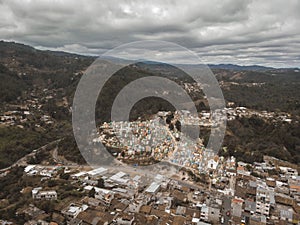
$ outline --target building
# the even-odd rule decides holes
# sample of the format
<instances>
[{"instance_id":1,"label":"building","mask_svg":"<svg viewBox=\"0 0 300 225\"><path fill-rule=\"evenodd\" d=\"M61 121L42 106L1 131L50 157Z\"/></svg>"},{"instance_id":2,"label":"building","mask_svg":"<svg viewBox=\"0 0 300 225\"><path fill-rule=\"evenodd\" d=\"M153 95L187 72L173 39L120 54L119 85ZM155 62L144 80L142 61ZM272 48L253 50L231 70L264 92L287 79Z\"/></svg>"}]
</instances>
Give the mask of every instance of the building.
<instances>
[{"instance_id":1,"label":"building","mask_svg":"<svg viewBox=\"0 0 300 225\"><path fill-rule=\"evenodd\" d=\"M158 192L160 188L160 184L156 183L157 182L152 182L149 187L144 191L147 193L154 194Z\"/></svg>"},{"instance_id":2,"label":"building","mask_svg":"<svg viewBox=\"0 0 300 225\"><path fill-rule=\"evenodd\" d=\"M287 210L280 210L280 220L291 222L293 222L293 211Z\"/></svg>"},{"instance_id":3,"label":"building","mask_svg":"<svg viewBox=\"0 0 300 225\"><path fill-rule=\"evenodd\" d=\"M117 183L122 184L127 184L129 180L130 179L124 178L125 176L126 178L127 174L123 172L118 172L118 173L110 177L110 180Z\"/></svg>"},{"instance_id":4,"label":"building","mask_svg":"<svg viewBox=\"0 0 300 225\"><path fill-rule=\"evenodd\" d=\"M244 201L243 199L236 197L232 199L232 204L231 202L232 210L232 216L236 217L241 218L243 209L242 209Z\"/></svg>"},{"instance_id":5,"label":"building","mask_svg":"<svg viewBox=\"0 0 300 225\"><path fill-rule=\"evenodd\" d=\"M95 195L94 197L102 202L103 204L108 205L109 205L111 201L114 197L114 192L110 190L100 188L88 185L89 186L85 186L84 189L86 191L91 191L93 188L95 191Z\"/></svg>"},{"instance_id":6,"label":"building","mask_svg":"<svg viewBox=\"0 0 300 225\"><path fill-rule=\"evenodd\" d=\"M87 173L89 177L94 178L98 178L96 177L101 176L107 173L108 171L108 169L101 167L96 169L95 169L88 172Z\"/></svg>"},{"instance_id":7,"label":"building","mask_svg":"<svg viewBox=\"0 0 300 225\"><path fill-rule=\"evenodd\" d=\"M245 200L245 212L249 212L252 216L256 211L256 202L255 202L251 200Z\"/></svg>"},{"instance_id":8,"label":"building","mask_svg":"<svg viewBox=\"0 0 300 225\"><path fill-rule=\"evenodd\" d=\"M219 205L213 204L209 206L208 209L208 220L213 223L215 224L219 222L220 216L220 210Z\"/></svg>"},{"instance_id":9,"label":"building","mask_svg":"<svg viewBox=\"0 0 300 225\"><path fill-rule=\"evenodd\" d=\"M204 221L208 222L209 209L207 205L206 207L205 203L203 206L202 204L201 210L200 219Z\"/></svg>"},{"instance_id":10,"label":"building","mask_svg":"<svg viewBox=\"0 0 300 225\"><path fill-rule=\"evenodd\" d=\"M36 165L29 165L25 167L24 170L25 173L28 173L36 167Z\"/></svg>"},{"instance_id":11,"label":"building","mask_svg":"<svg viewBox=\"0 0 300 225\"><path fill-rule=\"evenodd\" d=\"M38 188L36 188L32 190L32 198L34 199L43 200L41 199L50 200L56 200L57 198L57 192L52 190L46 191L40 191L43 189L40 187Z\"/></svg>"},{"instance_id":12,"label":"building","mask_svg":"<svg viewBox=\"0 0 300 225\"><path fill-rule=\"evenodd\" d=\"M279 167L282 173L285 174L286 177L290 178L295 177L295 179L298 175L298 171L295 169L288 167L281 167L283 166Z\"/></svg>"},{"instance_id":13,"label":"building","mask_svg":"<svg viewBox=\"0 0 300 225\"><path fill-rule=\"evenodd\" d=\"M86 205L81 205L73 203L71 204L66 208L62 210L62 214L65 216L67 220L71 220L77 217L79 213L84 211L89 207Z\"/></svg>"},{"instance_id":14,"label":"building","mask_svg":"<svg viewBox=\"0 0 300 225\"><path fill-rule=\"evenodd\" d=\"M216 170L218 165L218 158L216 155L215 157L209 160L208 159L207 165L207 169L209 169Z\"/></svg>"},{"instance_id":15,"label":"building","mask_svg":"<svg viewBox=\"0 0 300 225\"><path fill-rule=\"evenodd\" d=\"M257 188L256 195L256 212L262 215L264 215L268 216L270 212L270 194L268 189L263 187L258 186Z\"/></svg>"}]
</instances>

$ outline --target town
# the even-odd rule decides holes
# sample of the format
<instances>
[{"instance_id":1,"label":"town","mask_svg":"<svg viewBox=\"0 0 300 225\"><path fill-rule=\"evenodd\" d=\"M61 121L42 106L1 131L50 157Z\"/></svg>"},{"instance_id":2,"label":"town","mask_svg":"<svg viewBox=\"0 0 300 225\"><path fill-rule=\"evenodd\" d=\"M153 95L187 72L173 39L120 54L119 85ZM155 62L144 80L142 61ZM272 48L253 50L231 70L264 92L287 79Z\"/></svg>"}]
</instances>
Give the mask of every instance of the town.
<instances>
[{"instance_id":1,"label":"town","mask_svg":"<svg viewBox=\"0 0 300 225\"><path fill-rule=\"evenodd\" d=\"M300 220L299 214L300 210L300 177L295 166L272 157L264 157L264 162L251 165L240 161L236 162L234 157L226 158L215 156L206 163L202 173L195 177L188 169L182 169L171 177L164 176L158 173L144 173L138 169L134 170L126 170L126 168L91 168L87 166L53 166L29 165L24 168L24 176L34 179L40 178L40 186L29 186L20 191L24 195L30 195L32 199L31 204L25 206L16 213L23 214L29 219L25 224L116 224L198 224L202 225L209 224L297 224ZM60 202L54 205L51 221L47 221L49 214L42 209L37 208L41 201ZM60 180L70 183L73 187L72 194L67 194ZM2 224L10 224L9 221L2 221Z\"/></svg>"},{"instance_id":2,"label":"town","mask_svg":"<svg viewBox=\"0 0 300 225\"><path fill-rule=\"evenodd\" d=\"M30 196L30 204L18 209L17 214L25 216L27 220L26 224L78 224L201 224L297 224L300 220L300 179L296 165L272 157L264 156L264 161L251 164L236 160L233 156L226 158L206 149L201 138L194 141L181 133L181 123L206 127L213 126L210 112L203 111L198 115L199 119L188 111L183 111L174 113L161 111L154 115L148 120L140 120L129 122L117 122L103 123L99 128L99 138L92 140L96 142L101 142L115 151L111 154L118 160L130 164L130 168L119 166L93 168L89 166L73 164L50 165L22 163L23 175L29 179L40 179L36 186L30 184L21 190L22 195ZM224 109L228 120L233 120L238 117L255 115L274 122L274 118L283 122L291 123L290 115L282 113L275 117L275 113L259 112L242 107ZM149 165L156 162L166 162L166 165L159 165L157 171L148 171L139 166ZM178 165L175 174L163 173L163 167ZM40 204L45 201L55 203L50 210L39 208ZM10 172L6 170L0 176L4 177ZM13 224L8 221L1 221L2 224Z\"/></svg>"},{"instance_id":3,"label":"town","mask_svg":"<svg viewBox=\"0 0 300 225\"><path fill-rule=\"evenodd\" d=\"M0 41L1 54L0 61L0 73L8 83L0 110L0 224L52 225L69 224L75 225L128 224L137 225L144 224L193 225L222 224L269 225L300 224L299 127L299 70L291 69L269 69L257 71L217 68L213 69L224 95L226 106L219 111L210 111L207 98L202 93L202 85L189 80L177 72L173 73L165 65L153 64L154 68L142 63L127 68L116 74L115 80L107 83L104 99L99 96L103 107L96 107L95 118L97 133L93 131L93 137L87 140L98 154L97 147L101 142L111 155L112 164L94 166L86 161L73 135L72 118L72 101L76 86L87 67L93 62L95 58L63 53L46 52ZM159 75L170 77L189 93L197 109L196 115L189 111L189 104L182 103L185 110L177 110L156 99L138 102L130 113L130 121L111 121L109 107L113 102L108 95L116 93L121 87L122 82L117 81L131 82L131 75L138 76ZM221 149L206 148L212 129L226 128ZM200 134L185 132L184 127L200 128ZM222 122L227 119L226 127Z\"/></svg>"}]
</instances>

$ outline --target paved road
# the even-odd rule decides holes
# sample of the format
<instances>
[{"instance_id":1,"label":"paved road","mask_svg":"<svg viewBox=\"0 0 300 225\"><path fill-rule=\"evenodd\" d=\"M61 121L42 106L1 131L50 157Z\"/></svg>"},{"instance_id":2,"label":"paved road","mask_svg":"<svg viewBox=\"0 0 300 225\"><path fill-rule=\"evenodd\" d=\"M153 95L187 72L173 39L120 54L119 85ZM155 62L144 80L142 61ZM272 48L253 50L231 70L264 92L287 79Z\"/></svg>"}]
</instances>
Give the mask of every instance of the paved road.
<instances>
[{"instance_id":1,"label":"paved road","mask_svg":"<svg viewBox=\"0 0 300 225\"><path fill-rule=\"evenodd\" d=\"M225 214L229 211L231 214L231 197L229 196L224 196L223 205L224 209L222 211L222 215L224 218L224 223L225 225L229 225L230 224L229 219L230 221L230 214L229 216Z\"/></svg>"},{"instance_id":2,"label":"paved road","mask_svg":"<svg viewBox=\"0 0 300 225\"><path fill-rule=\"evenodd\" d=\"M13 164L10 166L6 168L0 169L0 173L2 173L16 166L26 166L27 164L27 162L28 158L33 156L41 150L45 149L47 146L57 143L63 139L58 139L56 140L51 142L45 145L33 150L28 154L21 158Z\"/></svg>"}]
</instances>

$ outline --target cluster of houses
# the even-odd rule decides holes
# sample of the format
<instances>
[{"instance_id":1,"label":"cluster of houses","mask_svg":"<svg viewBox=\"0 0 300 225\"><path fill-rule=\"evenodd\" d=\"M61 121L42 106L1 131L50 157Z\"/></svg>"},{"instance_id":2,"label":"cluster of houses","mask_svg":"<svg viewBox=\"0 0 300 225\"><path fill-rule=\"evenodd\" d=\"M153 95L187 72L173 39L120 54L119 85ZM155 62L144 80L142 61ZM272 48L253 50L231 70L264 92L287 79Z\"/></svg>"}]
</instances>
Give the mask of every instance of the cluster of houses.
<instances>
[{"instance_id":1,"label":"cluster of houses","mask_svg":"<svg viewBox=\"0 0 300 225\"><path fill-rule=\"evenodd\" d=\"M57 200L57 192L54 190L42 190L42 187L37 187L32 190L32 198L36 200Z\"/></svg>"},{"instance_id":2,"label":"cluster of houses","mask_svg":"<svg viewBox=\"0 0 300 225\"><path fill-rule=\"evenodd\" d=\"M238 117L246 117L257 116L261 118L269 119L275 122L279 121L291 123L292 121L291 115L289 113L281 112L280 114L273 112L262 111L258 111L246 108L247 107L234 107L236 103L232 102L228 102L228 105L227 103L228 108L225 108L223 112L227 114L227 119L229 120L233 120L237 118ZM187 117L187 121L186 122L188 123L192 121L195 122L192 124L198 124L197 121L199 122L201 126L210 126L211 124L211 117L210 112L203 111L198 114L200 120L198 120L198 116L195 120L193 117ZM202 93L202 88L200 84L196 83L183 83L182 85L187 92L190 93ZM243 83L245 84L231 82L227 82L221 81L220 83L221 87L224 87L228 85L243 85L248 87L257 86L261 86L265 84L266 83ZM207 96L203 96L204 99Z\"/></svg>"},{"instance_id":3,"label":"cluster of houses","mask_svg":"<svg viewBox=\"0 0 300 225\"><path fill-rule=\"evenodd\" d=\"M160 161L165 160L178 165L195 169L199 169L200 172L205 171L209 168L215 169L219 161L205 149L201 139L197 140L193 140L186 136L176 129L176 125L172 130L167 124L162 123L160 119L166 121L172 112L168 112L160 111L152 119L144 121L136 121L130 122L124 121L105 123L100 127L100 136L92 141L97 142L101 142L111 148L115 149L114 156L120 160L136 164L152 159ZM176 111L173 115L172 121L181 121L181 123L186 125L197 124L201 126L213 126L222 121L225 115L228 120L233 120L239 117L250 117L254 115L264 118L273 120L275 118L287 122L291 122L290 115L283 113L279 116L272 112L260 112L248 109L244 107L237 107L235 108L228 108L214 113L214 120L210 112L202 111L197 115L193 115L190 111L186 110ZM238 171L242 173L246 171Z\"/></svg>"},{"instance_id":4,"label":"cluster of houses","mask_svg":"<svg viewBox=\"0 0 300 225\"><path fill-rule=\"evenodd\" d=\"M224 109L227 115L227 120L234 120L237 118L245 117L249 117L256 116L260 118L269 120L273 122L279 122L277 121L291 123L292 121L291 115L288 113L282 112L278 113L272 112L262 111L258 111L244 107L237 107L233 108L229 107Z\"/></svg>"},{"instance_id":5,"label":"cluster of houses","mask_svg":"<svg viewBox=\"0 0 300 225\"><path fill-rule=\"evenodd\" d=\"M107 146L112 147L123 149L125 154L124 158L137 158L146 157L151 155L155 158L162 160L169 152L174 150L174 144L172 138L168 132L167 128L160 124L159 118L155 118L155 119L147 121L138 121L130 122L122 121L118 122L104 123L102 127L102 133L99 140Z\"/></svg>"},{"instance_id":6,"label":"cluster of houses","mask_svg":"<svg viewBox=\"0 0 300 225\"><path fill-rule=\"evenodd\" d=\"M171 129L166 125L161 122L161 119L165 120L171 112L158 112L158 114L152 119L144 121L138 121L130 122L124 121L105 123L100 127L100 136L92 141L97 142L101 142L107 146L107 147L114 148L116 152L114 154L119 160L127 162L129 161L138 164L144 160L148 160L152 158L159 161L168 161L174 164L202 171L206 171L209 166L216 167L217 163L214 158L215 153L212 151L206 150L201 139L193 139L183 134L175 128ZM173 121L182 121L186 125L193 124L195 120L199 120L201 124L207 124L211 125L210 113L203 112L200 120L192 116L190 112L186 110L182 110L182 111L174 113Z\"/></svg>"},{"instance_id":7,"label":"cluster of houses","mask_svg":"<svg viewBox=\"0 0 300 225\"><path fill-rule=\"evenodd\" d=\"M16 126L20 128L24 128L29 123L34 121L36 126L36 127L40 127L42 123L46 125L50 125L54 123L53 118L45 112L44 112L42 108L43 104L53 98L57 94L52 90L44 89L42 90L34 90L30 93L28 93L26 99L18 99L15 104L7 104L3 110L4 111L0 116L0 124L6 126ZM36 121L37 116L39 119L39 121Z\"/></svg>"},{"instance_id":8,"label":"cluster of houses","mask_svg":"<svg viewBox=\"0 0 300 225\"><path fill-rule=\"evenodd\" d=\"M178 174L173 177L168 177L158 174L151 176L140 175L137 171L130 173L110 168L96 168L92 170L83 170L75 172L68 170L70 177L67 182L78 183L85 194L81 199L67 204L60 210L54 222L58 224L62 223L83 225L96 224L191 224L197 225L218 224L298 224L300 220L300 178L296 168L287 165L283 165L274 158L266 157L264 162L251 165L243 162L236 162L234 157L226 158L215 156L207 161L206 181L208 185L201 185L190 180L182 180ZM39 187L32 190L32 198L36 201L45 200L54 201L59 198L57 190L47 190ZM30 166L24 169L28 175L33 176L29 173L36 167ZM99 187L99 178L102 182ZM181 170L180 174L186 173Z\"/></svg>"},{"instance_id":9,"label":"cluster of houses","mask_svg":"<svg viewBox=\"0 0 300 225\"><path fill-rule=\"evenodd\" d=\"M24 168L24 172L29 176L32 176L39 175L43 177L43 180L50 178L56 175L59 170L63 168L60 166L52 166L34 165L29 165Z\"/></svg>"}]
</instances>

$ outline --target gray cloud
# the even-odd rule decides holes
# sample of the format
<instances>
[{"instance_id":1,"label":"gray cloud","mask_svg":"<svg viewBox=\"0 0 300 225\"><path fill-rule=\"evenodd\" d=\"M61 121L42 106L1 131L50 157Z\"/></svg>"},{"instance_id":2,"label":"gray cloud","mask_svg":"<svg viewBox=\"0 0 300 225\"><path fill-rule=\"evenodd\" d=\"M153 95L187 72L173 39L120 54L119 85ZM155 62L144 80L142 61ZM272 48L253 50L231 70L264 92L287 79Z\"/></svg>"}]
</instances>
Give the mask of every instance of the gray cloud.
<instances>
[{"instance_id":1,"label":"gray cloud","mask_svg":"<svg viewBox=\"0 0 300 225\"><path fill-rule=\"evenodd\" d=\"M215 63L260 64L274 66L300 66L299 60L300 30L300 1L294 0L269 0L265 1L253 0L238 1L234 0L228 0L220 1L216 0L204 1L189 0L181 1L170 0L162 1L148 1L128 0L124 1L110 0L80 0L76 1L70 0L46 0L42 1L36 0L1 0L0 5L0 38L6 40L12 40L29 44L39 48L68 51L86 54L100 54L118 45L133 41L146 40L161 40L174 42L190 49L197 53L205 63Z\"/></svg>"}]
</instances>

